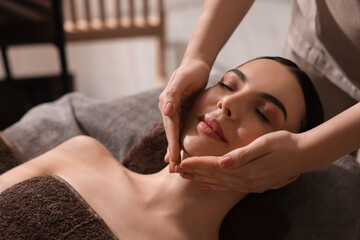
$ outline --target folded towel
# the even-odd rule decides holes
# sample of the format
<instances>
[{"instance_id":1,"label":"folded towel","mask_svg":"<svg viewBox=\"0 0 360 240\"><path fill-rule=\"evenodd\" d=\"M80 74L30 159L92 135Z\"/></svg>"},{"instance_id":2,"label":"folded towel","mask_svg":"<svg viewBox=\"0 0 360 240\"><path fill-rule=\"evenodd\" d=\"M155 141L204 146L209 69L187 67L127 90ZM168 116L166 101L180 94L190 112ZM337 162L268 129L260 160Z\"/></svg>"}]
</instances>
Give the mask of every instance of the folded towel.
<instances>
[{"instance_id":1,"label":"folded towel","mask_svg":"<svg viewBox=\"0 0 360 240\"><path fill-rule=\"evenodd\" d=\"M157 172L163 169L168 164L160 160L164 159L166 153L167 143L166 135L163 123L158 123L134 145L130 149L124 158L122 162L124 166L133 171L139 173L145 174L149 174Z\"/></svg>"},{"instance_id":2,"label":"folded towel","mask_svg":"<svg viewBox=\"0 0 360 240\"><path fill-rule=\"evenodd\" d=\"M42 104L33 108L23 116L21 120L8 128L4 132L18 150L24 162L29 160L42 154L57 146L63 142L77 135L87 135L93 137L105 145L115 158L121 161L131 146L141 138L153 125L161 120L161 115L157 107L158 99L161 89L156 89L133 96L129 96L107 101L98 101L87 97L79 93L73 93L67 94L58 100L54 102Z\"/></svg>"},{"instance_id":3,"label":"folded towel","mask_svg":"<svg viewBox=\"0 0 360 240\"><path fill-rule=\"evenodd\" d=\"M59 177L52 175L47 175L30 179L17 184L1 193L0 196L0 239L35 239L39 240L64 239L95 239L102 240L117 239L102 219L96 213L70 185Z\"/></svg>"}]
</instances>

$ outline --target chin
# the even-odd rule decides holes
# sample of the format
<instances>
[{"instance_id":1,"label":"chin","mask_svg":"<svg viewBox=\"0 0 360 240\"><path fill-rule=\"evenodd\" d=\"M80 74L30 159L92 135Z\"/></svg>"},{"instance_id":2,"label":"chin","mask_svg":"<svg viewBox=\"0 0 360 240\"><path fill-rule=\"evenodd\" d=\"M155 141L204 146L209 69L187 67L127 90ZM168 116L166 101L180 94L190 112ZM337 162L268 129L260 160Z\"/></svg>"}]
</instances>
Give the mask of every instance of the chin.
<instances>
[{"instance_id":1,"label":"chin","mask_svg":"<svg viewBox=\"0 0 360 240\"><path fill-rule=\"evenodd\" d=\"M200 138L202 137L196 136L187 135L181 139L181 147L182 149L188 157L193 156L221 156L225 154L224 150L219 149L219 145L217 143L208 141L203 141L205 140Z\"/></svg>"}]
</instances>

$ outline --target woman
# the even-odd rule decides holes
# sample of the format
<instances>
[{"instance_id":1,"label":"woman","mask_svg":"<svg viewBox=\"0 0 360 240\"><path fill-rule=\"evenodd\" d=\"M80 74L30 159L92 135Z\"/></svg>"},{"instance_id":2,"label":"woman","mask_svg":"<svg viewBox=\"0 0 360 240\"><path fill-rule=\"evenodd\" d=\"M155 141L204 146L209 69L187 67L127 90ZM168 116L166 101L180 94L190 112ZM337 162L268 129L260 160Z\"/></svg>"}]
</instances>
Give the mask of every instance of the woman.
<instances>
[{"instance_id":1,"label":"woman","mask_svg":"<svg viewBox=\"0 0 360 240\"><path fill-rule=\"evenodd\" d=\"M0 176L0 207L0 230L7 224L12 224L20 219L4 220L3 212L15 203L3 200L6 196L15 192L22 200L22 193L15 190L26 180L38 176L49 175L58 182L62 182L89 205L89 211L94 211L104 222L103 228L107 228L108 237L123 239L217 239L219 235L219 228L224 217L236 203L246 196L247 192L215 192L199 190L199 183L184 179L178 175L169 174L166 168L155 174L143 175L132 172L123 167L102 144L88 137L81 136L72 139L44 154L11 170ZM218 156L237 148L248 144L258 137L267 133L279 130L298 132L304 131L322 122L322 109L317 95L307 76L291 62L281 58L261 58L253 60L227 72L218 84L202 92L196 99L184 122L181 138L182 152L182 161L189 156L213 155ZM30 219L25 217L24 224ZM51 221L58 222L55 217ZM22 182L14 187L11 185Z\"/></svg>"},{"instance_id":2,"label":"woman","mask_svg":"<svg viewBox=\"0 0 360 240\"><path fill-rule=\"evenodd\" d=\"M186 166L186 170L193 175L193 180L204 181L200 173L204 170L208 170L207 176L221 176L221 168L233 169L233 177L231 182L218 181L206 186L214 190L261 192L269 189L283 181L298 174L314 170L328 165L345 155L351 153L356 156L356 152L360 147L360 74L358 70L360 66L360 20L359 16L360 8L359 0L338 1L334 0L321 1L293 0L291 18L284 51L284 56L292 60L309 74L322 100L326 122L316 129L297 136L283 132L268 134L247 146L228 153L222 157L196 157L187 159L180 167ZM171 77L167 86L160 96L159 108L163 115L163 120L169 145L168 159L178 165L179 147L179 116L182 104L190 96L201 89L206 85L210 71L218 54L235 29L240 23L255 1L251 0L212 0L204 2L202 10L180 65ZM264 21L277 11L268 8ZM289 159L293 162L290 169L285 167ZM251 31L240 33L250 35ZM231 189L227 185L237 186ZM357 158L360 162L360 153Z\"/></svg>"}]
</instances>

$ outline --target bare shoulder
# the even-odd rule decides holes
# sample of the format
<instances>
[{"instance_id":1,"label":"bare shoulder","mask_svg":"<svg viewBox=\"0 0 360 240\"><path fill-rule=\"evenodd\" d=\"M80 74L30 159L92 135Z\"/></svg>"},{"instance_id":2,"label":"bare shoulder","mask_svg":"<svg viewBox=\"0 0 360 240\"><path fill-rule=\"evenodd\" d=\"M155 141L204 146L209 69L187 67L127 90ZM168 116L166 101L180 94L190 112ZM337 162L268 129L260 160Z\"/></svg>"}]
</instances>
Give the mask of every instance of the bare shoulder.
<instances>
[{"instance_id":1,"label":"bare shoulder","mask_svg":"<svg viewBox=\"0 0 360 240\"><path fill-rule=\"evenodd\" d=\"M97 170L103 170L108 169L113 165L119 164L117 161L106 148L106 147L94 138L86 136L77 136L68 140L49 151L35 158L16 167L1 175L0 176L0 192L16 183L26 180L33 177L51 174L56 174L59 172L64 172L68 171L76 174L84 172L88 172L92 169Z\"/></svg>"},{"instance_id":2,"label":"bare shoulder","mask_svg":"<svg viewBox=\"0 0 360 240\"><path fill-rule=\"evenodd\" d=\"M55 172L58 171L63 170L64 168L68 169L71 167L75 167L79 170L86 168L94 168L98 170L103 169L113 164L119 164L117 160L116 160L105 146L97 140L91 137L87 136L77 136L70 139L65 142L57 147L54 151L56 158L60 158L54 164Z\"/></svg>"},{"instance_id":3,"label":"bare shoulder","mask_svg":"<svg viewBox=\"0 0 360 240\"><path fill-rule=\"evenodd\" d=\"M65 142L54 149L65 154L71 155L72 156L76 156L80 157L89 155L96 156L104 156L111 155L111 154L104 145L94 138L88 136L82 135L81 136L77 136L70 139Z\"/></svg>"}]
</instances>

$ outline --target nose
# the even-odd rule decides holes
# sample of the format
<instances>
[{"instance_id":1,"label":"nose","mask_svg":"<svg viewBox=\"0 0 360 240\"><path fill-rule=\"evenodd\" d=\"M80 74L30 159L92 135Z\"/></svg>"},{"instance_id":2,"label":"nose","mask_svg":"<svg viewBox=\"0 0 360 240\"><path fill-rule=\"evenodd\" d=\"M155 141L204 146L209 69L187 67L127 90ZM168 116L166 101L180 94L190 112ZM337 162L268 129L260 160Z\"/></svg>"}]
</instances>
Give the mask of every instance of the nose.
<instances>
[{"instance_id":1,"label":"nose","mask_svg":"<svg viewBox=\"0 0 360 240\"><path fill-rule=\"evenodd\" d=\"M246 96L249 94L243 93L236 93L229 95L225 96L218 101L217 106L220 110L221 109L223 114L229 118L233 120L237 119L241 114L242 109L245 109L245 106L240 105L244 105L246 101Z\"/></svg>"},{"instance_id":2,"label":"nose","mask_svg":"<svg viewBox=\"0 0 360 240\"><path fill-rule=\"evenodd\" d=\"M225 97L224 97L218 102L217 107L222 110L222 113L226 116L232 119L234 119L233 105L232 100L233 100L231 96L227 96Z\"/></svg>"},{"instance_id":3,"label":"nose","mask_svg":"<svg viewBox=\"0 0 360 240\"><path fill-rule=\"evenodd\" d=\"M219 101L217 105L218 108L221 109L223 114L229 116L227 117L231 117L231 113L232 115L230 108L229 109L228 104L225 104L226 100L223 99Z\"/></svg>"}]
</instances>

